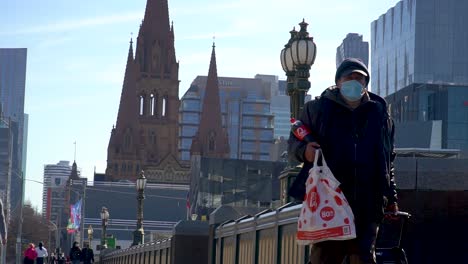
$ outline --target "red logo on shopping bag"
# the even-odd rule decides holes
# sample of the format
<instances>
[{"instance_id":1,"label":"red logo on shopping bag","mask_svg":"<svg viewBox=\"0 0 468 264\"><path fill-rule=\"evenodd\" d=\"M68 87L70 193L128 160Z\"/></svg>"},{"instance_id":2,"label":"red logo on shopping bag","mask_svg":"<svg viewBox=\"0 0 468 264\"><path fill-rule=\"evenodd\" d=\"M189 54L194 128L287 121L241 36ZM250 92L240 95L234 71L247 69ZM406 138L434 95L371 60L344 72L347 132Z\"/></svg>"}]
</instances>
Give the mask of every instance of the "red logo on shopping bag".
<instances>
[{"instance_id":1,"label":"red logo on shopping bag","mask_svg":"<svg viewBox=\"0 0 468 264\"><path fill-rule=\"evenodd\" d=\"M327 206L323 208L322 209L320 212L320 217L325 221L329 221L333 219L335 215L335 212L333 208Z\"/></svg>"},{"instance_id":2,"label":"red logo on shopping bag","mask_svg":"<svg viewBox=\"0 0 468 264\"><path fill-rule=\"evenodd\" d=\"M318 208L320 204L320 197L317 191L317 187L313 187L309 192L307 195L307 204L309 208L312 212L315 212Z\"/></svg>"}]
</instances>

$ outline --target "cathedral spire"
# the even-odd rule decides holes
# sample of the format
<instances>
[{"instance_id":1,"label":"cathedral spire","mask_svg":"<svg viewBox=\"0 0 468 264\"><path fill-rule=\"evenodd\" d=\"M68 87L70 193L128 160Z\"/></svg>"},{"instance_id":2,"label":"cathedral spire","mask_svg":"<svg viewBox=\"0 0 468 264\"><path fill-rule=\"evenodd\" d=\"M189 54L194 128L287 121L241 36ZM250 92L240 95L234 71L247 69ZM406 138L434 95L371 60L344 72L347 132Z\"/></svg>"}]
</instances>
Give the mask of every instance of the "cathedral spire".
<instances>
[{"instance_id":1,"label":"cathedral spire","mask_svg":"<svg viewBox=\"0 0 468 264\"><path fill-rule=\"evenodd\" d=\"M215 49L215 45L213 41L211 58L203 103L199 127L192 144L191 149L191 154L198 154L202 156L223 158L229 156L229 145L227 133L222 126L222 115L220 101L218 80Z\"/></svg>"},{"instance_id":2,"label":"cathedral spire","mask_svg":"<svg viewBox=\"0 0 468 264\"><path fill-rule=\"evenodd\" d=\"M169 13L167 0L147 0L145 15L137 39L138 40L135 59L139 66L141 72L150 73L154 76L167 76L173 79L178 79L178 64L176 61L174 44L173 29L169 21Z\"/></svg>"}]
</instances>

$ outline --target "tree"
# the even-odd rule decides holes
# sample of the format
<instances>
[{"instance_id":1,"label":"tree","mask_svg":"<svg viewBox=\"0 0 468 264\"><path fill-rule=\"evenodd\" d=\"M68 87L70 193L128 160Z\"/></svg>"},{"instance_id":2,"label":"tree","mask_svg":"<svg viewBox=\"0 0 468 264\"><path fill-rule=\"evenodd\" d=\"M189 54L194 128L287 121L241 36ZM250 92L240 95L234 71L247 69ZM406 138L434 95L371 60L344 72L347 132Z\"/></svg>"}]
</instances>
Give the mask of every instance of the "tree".
<instances>
[{"instance_id":1,"label":"tree","mask_svg":"<svg viewBox=\"0 0 468 264\"><path fill-rule=\"evenodd\" d=\"M22 253L26 249L29 243L34 243L36 246L40 241L47 247L49 244L48 238L49 236L49 231L47 223L44 222L41 214L38 213L36 209L31 206L30 202L26 202L26 203L23 207L23 214L22 237ZM12 216L9 225L8 230L7 253L7 263L15 263L16 255L16 241L18 229L18 225L20 221L18 214Z\"/></svg>"}]
</instances>

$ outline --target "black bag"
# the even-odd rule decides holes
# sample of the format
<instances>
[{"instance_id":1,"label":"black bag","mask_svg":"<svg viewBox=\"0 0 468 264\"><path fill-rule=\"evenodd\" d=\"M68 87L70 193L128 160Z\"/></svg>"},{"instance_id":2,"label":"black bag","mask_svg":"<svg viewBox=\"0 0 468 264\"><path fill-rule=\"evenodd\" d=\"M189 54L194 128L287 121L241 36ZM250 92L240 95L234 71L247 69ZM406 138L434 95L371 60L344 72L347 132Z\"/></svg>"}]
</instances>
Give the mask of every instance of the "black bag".
<instances>
[{"instance_id":1,"label":"black bag","mask_svg":"<svg viewBox=\"0 0 468 264\"><path fill-rule=\"evenodd\" d=\"M387 219L385 218L380 226L378 235L377 237L375 255L376 253L377 264L391 264L393 263L398 264L409 264L404 250L401 245L401 241L403 236L406 231L406 227L410 216L410 214L403 212L398 212L395 219Z\"/></svg>"}]
</instances>

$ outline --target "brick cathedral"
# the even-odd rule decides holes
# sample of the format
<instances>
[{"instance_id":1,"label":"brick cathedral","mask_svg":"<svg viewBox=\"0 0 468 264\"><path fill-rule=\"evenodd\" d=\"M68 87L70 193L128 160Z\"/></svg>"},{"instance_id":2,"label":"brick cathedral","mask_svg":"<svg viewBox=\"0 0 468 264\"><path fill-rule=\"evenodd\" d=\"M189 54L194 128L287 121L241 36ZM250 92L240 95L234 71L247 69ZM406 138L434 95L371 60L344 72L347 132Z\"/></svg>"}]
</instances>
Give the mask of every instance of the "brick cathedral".
<instances>
[{"instance_id":1,"label":"brick cathedral","mask_svg":"<svg viewBox=\"0 0 468 264\"><path fill-rule=\"evenodd\" d=\"M106 175L106 180L110 181L127 180L135 180L141 170L145 170L145 175L151 183L172 183L187 184L189 180L189 164L181 162L178 158L178 139L179 81L178 76L179 66L175 54L173 26L169 22L168 0L148 0L143 21L140 27L136 43L135 57L133 51L133 42L130 43L117 120L116 126L112 130L109 142Z\"/></svg>"}]
</instances>

